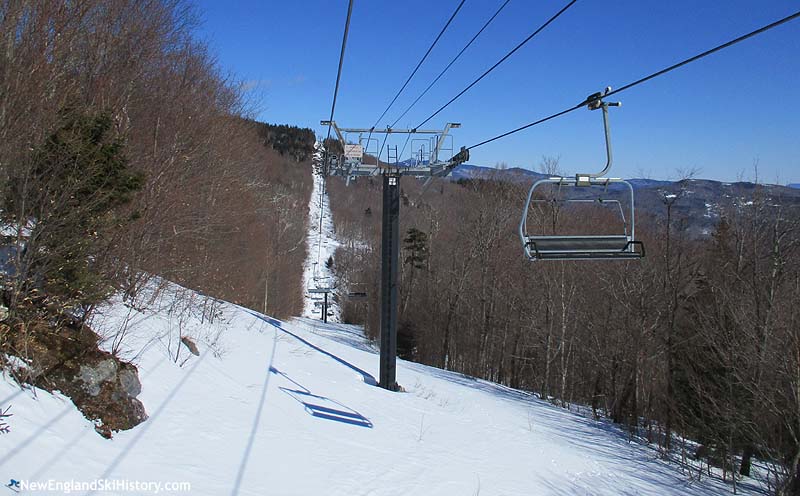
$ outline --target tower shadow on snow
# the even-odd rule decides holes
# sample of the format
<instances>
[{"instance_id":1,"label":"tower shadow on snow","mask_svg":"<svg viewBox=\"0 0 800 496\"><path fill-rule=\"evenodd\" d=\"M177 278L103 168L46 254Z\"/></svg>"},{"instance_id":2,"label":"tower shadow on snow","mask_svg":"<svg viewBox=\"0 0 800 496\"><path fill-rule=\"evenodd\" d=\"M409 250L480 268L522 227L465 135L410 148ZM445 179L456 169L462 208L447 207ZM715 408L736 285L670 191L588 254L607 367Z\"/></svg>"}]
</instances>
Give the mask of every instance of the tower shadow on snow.
<instances>
[{"instance_id":1,"label":"tower shadow on snow","mask_svg":"<svg viewBox=\"0 0 800 496\"><path fill-rule=\"evenodd\" d=\"M311 348L325 355L339 363L360 374L367 385L377 386L378 382L372 375L360 368L325 350L317 346L294 333L282 327L282 322L276 319L253 312L250 312L252 315L296 339Z\"/></svg>"}]
</instances>

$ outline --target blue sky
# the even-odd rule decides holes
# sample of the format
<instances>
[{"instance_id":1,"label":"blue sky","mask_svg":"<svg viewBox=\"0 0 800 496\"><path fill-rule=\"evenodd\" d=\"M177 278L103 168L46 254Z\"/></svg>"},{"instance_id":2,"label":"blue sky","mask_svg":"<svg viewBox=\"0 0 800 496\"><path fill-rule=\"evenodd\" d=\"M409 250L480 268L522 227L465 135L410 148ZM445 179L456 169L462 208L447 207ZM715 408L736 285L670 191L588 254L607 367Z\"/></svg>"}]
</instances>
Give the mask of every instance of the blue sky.
<instances>
[{"instance_id":1,"label":"blue sky","mask_svg":"<svg viewBox=\"0 0 800 496\"><path fill-rule=\"evenodd\" d=\"M616 156L611 176L677 179L680 170L698 169L700 177L722 180L755 179L754 162L758 162L759 180L779 183L800 182L800 20L796 20L616 96L624 105L611 110L612 141ZM731 0L708 2L693 0L580 0L549 27L424 127L440 128L447 122L462 122L462 128L453 131L456 146L467 146L566 108L606 86L617 87L799 10L797 0ZM331 106L347 0L266 1L262 0L196 0L202 22L197 37L207 41L223 69L242 82L260 120L310 127L320 135ZM458 0L355 0L335 119L343 127L369 127L375 122L458 4ZM565 172L587 172L602 168L604 161L601 113L579 110L568 115L472 150L470 163L490 166L500 162L536 170L543 156L558 156ZM397 126L416 126L566 4L566 0L513 0L450 70ZM497 9L503 0L466 0L463 8L381 125L393 122ZM402 148L404 137L393 137Z\"/></svg>"}]
</instances>

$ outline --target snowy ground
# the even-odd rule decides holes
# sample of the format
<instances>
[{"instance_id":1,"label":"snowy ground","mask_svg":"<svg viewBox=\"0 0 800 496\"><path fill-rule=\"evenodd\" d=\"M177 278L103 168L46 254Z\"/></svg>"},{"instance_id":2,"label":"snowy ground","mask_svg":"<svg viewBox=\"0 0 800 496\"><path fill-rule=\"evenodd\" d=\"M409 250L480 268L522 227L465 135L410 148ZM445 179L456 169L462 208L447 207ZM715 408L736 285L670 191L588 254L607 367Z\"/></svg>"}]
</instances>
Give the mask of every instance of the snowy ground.
<instances>
[{"instance_id":1,"label":"snowy ground","mask_svg":"<svg viewBox=\"0 0 800 496\"><path fill-rule=\"evenodd\" d=\"M335 286L334 278L330 270L325 265L327 260L334 255L338 243L335 238L332 217L328 201L328 196L324 186L324 178L320 175L315 173L311 200L309 206L309 228L306 240L308 257L304 265L304 284L305 292L303 316L311 318L321 318L323 294L307 292L310 289ZM340 308L329 293L329 322L340 322ZM322 155L319 144L315 156L315 165L319 165ZM316 172L320 167L315 167Z\"/></svg>"},{"instance_id":2,"label":"snowy ground","mask_svg":"<svg viewBox=\"0 0 800 496\"><path fill-rule=\"evenodd\" d=\"M201 297L170 286L141 313L116 302L104 309L97 323L109 338L127 322L126 355L136 357L144 387L140 396L151 418L130 431L117 433L111 441L100 437L67 398L42 391L21 390L8 379L0 380L0 407L11 405L10 433L0 436L0 480L57 484L67 481L75 487L101 479L129 486L150 482L168 495L166 483L188 483L194 495L521 495L525 494L580 495L659 494L706 495L730 492L730 487L712 479L692 482L674 466L660 461L652 449L628 441L611 426L575 415L515 390L422 365L399 361L397 375L404 392L389 392L374 386L379 359L358 328L303 318L285 323L230 304L215 303L213 323L200 320ZM177 363L169 357L178 335L194 335L200 347L200 357L182 353ZM75 491L71 494L149 494L154 491L139 489L131 491Z\"/></svg>"}]
</instances>

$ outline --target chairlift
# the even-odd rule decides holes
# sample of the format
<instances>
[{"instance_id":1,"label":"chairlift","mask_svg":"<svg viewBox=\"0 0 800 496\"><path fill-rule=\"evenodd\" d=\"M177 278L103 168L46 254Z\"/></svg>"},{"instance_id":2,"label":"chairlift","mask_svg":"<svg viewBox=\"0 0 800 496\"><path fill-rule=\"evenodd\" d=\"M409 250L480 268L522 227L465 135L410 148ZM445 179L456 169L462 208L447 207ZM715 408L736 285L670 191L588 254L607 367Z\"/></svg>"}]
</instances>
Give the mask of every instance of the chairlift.
<instances>
[{"instance_id":1,"label":"chairlift","mask_svg":"<svg viewBox=\"0 0 800 496\"><path fill-rule=\"evenodd\" d=\"M349 285L348 290L345 294L346 298L351 301L361 301L366 300L367 296L366 288L364 283L353 283Z\"/></svg>"},{"instance_id":2,"label":"chairlift","mask_svg":"<svg viewBox=\"0 0 800 496\"><path fill-rule=\"evenodd\" d=\"M603 178L612 165L612 153L608 117L608 107L618 107L621 103L607 103L601 99L611 90L610 86L603 92L590 95L586 101L589 110L602 109L606 145L607 161L605 168L601 171L593 174L579 173L572 177L549 177L534 182L528 194L519 228L519 232L525 254L529 260L586 260L639 259L645 256L644 244L635 238L634 190L629 182L619 178ZM609 234L582 233L578 234L540 234L528 232L528 216L532 204L548 204L553 208L576 205L591 206L598 205L602 208L611 207L619 217L622 228L617 232ZM629 197L629 209L624 207L621 201L613 197L614 185L621 185L627 190L623 197ZM556 189L557 198L542 198L533 195L548 186L552 189ZM601 193L592 199L592 194L599 189ZM628 217L624 216L627 209L629 212ZM570 214L568 209L565 214Z\"/></svg>"},{"instance_id":3,"label":"chairlift","mask_svg":"<svg viewBox=\"0 0 800 496\"><path fill-rule=\"evenodd\" d=\"M322 294L323 295L334 292L336 288L334 287L328 287L318 286L314 288L308 288L307 291L313 298L315 294L316 295Z\"/></svg>"},{"instance_id":4,"label":"chairlift","mask_svg":"<svg viewBox=\"0 0 800 496\"><path fill-rule=\"evenodd\" d=\"M337 155L332 153L327 156L327 162L325 170L326 173L331 173L329 172L337 170L341 167L339 165L340 161L340 157Z\"/></svg>"},{"instance_id":5,"label":"chairlift","mask_svg":"<svg viewBox=\"0 0 800 496\"><path fill-rule=\"evenodd\" d=\"M320 284L315 277L315 282L313 285L306 288L306 293L309 298L310 299L315 302L323 301L326 297L327 294L334 292L336 288L331 286L328 284Z\"/></svg>"}]
</instances>

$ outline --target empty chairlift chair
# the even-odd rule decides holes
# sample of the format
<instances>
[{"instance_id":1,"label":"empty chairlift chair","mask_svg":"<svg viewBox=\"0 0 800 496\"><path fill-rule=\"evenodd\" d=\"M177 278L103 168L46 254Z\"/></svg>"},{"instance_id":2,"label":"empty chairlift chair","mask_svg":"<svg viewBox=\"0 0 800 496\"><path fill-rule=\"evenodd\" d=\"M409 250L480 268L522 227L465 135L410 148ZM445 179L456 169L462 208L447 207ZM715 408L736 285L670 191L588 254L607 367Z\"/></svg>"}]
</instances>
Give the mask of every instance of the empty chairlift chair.
<instances>
[{"instance_id":1,"label":"empty chairlift chair","mask_svg":"<svg viewBox=\"0 0 800 496\"><path fill-rule=\"evenodd\" d=\"M366 284L361 282L352 282L347 285L347 290L344 294L345 298L350 301L364 301L367 297Z\"/></svg>"},{"instance_id":2,"label":"empty chairlift chair","mask_svg":"<svg viewBox=\"0 0 800 496\"><path fill-rule=\"evenodd\" d=\"M602 109L607 157L607 164L603 170L595 174L577 174L573 177L552 177L539 180L533 184L528 194L519 230L525 254L531 260L580 260L639 259L645 255L644 245L635 238L634 190L631 184L623 179L602 177L611 169L612 157L608 119L608 107L621 104L603 102L602 98L611 88L607 88L605 93L597 93L587 98L587 105L590 110ZM621 226L617 232L584 232L594 226L582 219L577 219L581 232L568 234L539 234L529 232L528 219L532 205L540 206L549 204L550 208L565 208L563 215L568 216L572 213L569 208L576 206L604 208L611 207ZM557 193L549 198L540 198L535 194L549 187L550 191Z\"/></svg>"}]
</instances>

